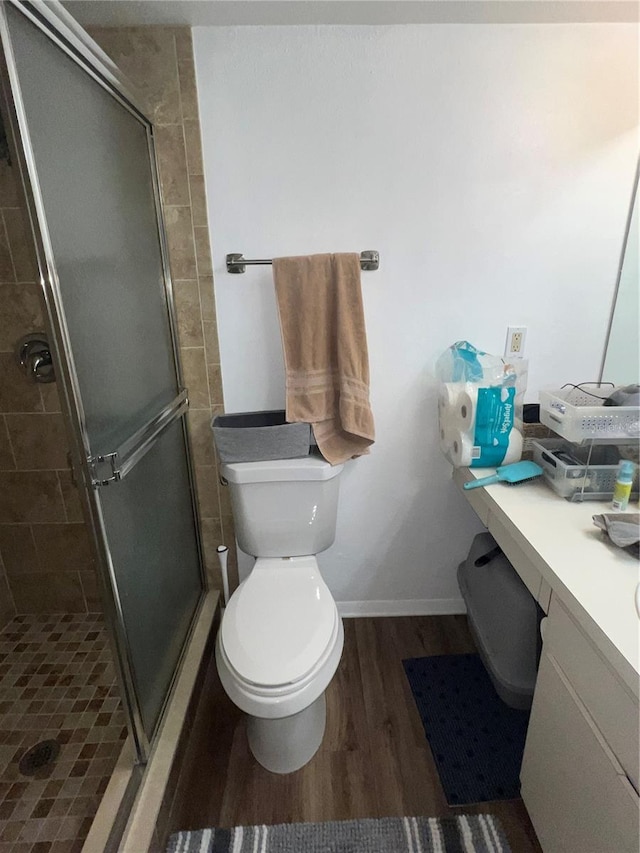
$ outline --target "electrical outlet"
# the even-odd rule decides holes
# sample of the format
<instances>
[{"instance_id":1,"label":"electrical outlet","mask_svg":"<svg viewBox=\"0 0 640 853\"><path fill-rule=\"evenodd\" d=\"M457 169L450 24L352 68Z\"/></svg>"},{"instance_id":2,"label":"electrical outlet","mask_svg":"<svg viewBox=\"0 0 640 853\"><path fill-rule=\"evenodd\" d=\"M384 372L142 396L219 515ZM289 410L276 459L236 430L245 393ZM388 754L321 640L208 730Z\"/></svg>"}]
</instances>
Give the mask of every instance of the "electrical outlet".
<instances>
[{"instance_id":1,"label":"electrical outlet","mask_svg":"<svg viewBox=\"0 0 640 853\"><path fill-rule=\"evenodd\" d=\"M508 327L504 353L505 358L522 358L524 354L527 327L513 327Z\"/></svg>"}]
</instances>

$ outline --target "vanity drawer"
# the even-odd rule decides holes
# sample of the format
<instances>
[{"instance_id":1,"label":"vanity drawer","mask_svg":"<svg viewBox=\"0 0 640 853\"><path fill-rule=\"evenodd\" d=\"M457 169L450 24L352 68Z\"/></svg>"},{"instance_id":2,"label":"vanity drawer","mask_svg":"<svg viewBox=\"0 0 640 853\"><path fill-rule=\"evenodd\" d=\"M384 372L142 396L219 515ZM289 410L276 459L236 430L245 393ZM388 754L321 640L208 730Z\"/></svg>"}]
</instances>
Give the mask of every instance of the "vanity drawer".
<instances>
[{"instance_id":1,"label":"vanity drawer","mask_svg":"<svg viewBox=\"0 0 640 853\"><path fill-rule=\"evenodd\" d=\"M604 738L636 789L640 790L639 777L639 754L638 703L566 610L555 595L551 602L549 617L545 634L545 650L552 654L591 716Z\"/></svg>"}]
</instances>

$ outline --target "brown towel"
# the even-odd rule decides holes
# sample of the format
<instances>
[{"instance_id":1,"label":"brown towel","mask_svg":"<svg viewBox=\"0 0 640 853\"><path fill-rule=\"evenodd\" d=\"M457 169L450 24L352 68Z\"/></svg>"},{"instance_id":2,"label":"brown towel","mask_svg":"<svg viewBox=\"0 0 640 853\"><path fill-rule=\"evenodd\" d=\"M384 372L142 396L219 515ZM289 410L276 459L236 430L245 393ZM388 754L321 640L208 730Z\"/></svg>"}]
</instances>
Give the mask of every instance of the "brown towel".
<instances>
[{"instance_id":1,"label":"brown towel","mask_svg":"<svg viewBox=\"0 0 640 853\"><path fill-rule=\"evenodd\" d=\"M286 375L286 417L289 422L307 422L312 424L318 446L325 459L334 465L366 453L374 440L374 424L369 402L369 366L360 281L360 263L358 254L322 254L318 255L273 259L273 270L283 343Z\"/></svg>"}]
</instances>

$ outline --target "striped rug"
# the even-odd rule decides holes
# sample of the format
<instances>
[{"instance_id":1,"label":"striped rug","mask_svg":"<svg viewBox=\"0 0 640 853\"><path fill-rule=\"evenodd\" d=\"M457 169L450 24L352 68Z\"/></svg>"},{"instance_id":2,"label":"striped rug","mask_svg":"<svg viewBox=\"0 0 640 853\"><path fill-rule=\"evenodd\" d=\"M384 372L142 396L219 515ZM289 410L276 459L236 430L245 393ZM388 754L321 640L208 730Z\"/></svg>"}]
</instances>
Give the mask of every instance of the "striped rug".
<instances>
[{"instance_id":1,"label":"striped rug","mask_svg":"<svg viewBox=\"0 0 640 853\"><path fill-rule=\"evenodd\" d=\"M354 820L340 822L283 824L272 826L240 826L229 829L210 829L180 832L170 837L167 853L509 853L510 848L498 819L491 815L483 814L441 818L410 817Z\"/></svg>"}]
</instances>

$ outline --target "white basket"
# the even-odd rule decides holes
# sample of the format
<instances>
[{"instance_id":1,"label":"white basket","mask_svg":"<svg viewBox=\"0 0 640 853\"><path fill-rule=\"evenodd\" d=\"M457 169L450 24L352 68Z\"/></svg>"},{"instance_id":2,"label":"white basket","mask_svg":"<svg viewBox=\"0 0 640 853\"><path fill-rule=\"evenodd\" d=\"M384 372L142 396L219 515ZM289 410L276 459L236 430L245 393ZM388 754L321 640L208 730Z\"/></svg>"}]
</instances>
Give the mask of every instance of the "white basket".
<instances>
[{"instance_id":1,"label":"white basket","mask_svg":"<svg viewBox=\"0 0 640 853\"><path fill-rule=\"evenodd\" d=\"M556 493L571 501L596 500L610 500L613 495L618 472L619 452L616 447L606 447L597 445L578 448L562 438L538 439L532 443L534 461L542 467L544 479ZM569 464L554 456L553 451L562 450L574 456L577 464ZM635 471L631 495L633 500L638 496L638 475Z\"/></svg>"},{"instance_id":2,"label":"white basket","mask_svg":"<svg viewBox=\"0 0 640 853\"><path fill-rule=\"evenodd\" d=\"M600 442L632 442L640 437L640 407L621 407L617 406L605 407L597 402L596 397L603 400L610 396L614 389L610 386L599 386L595 384L585 383L578 388L571 387L559 390L540 391L540 421L556 433L570 441L578 443L588 440Z\"/></svg>"}]
</instances>

